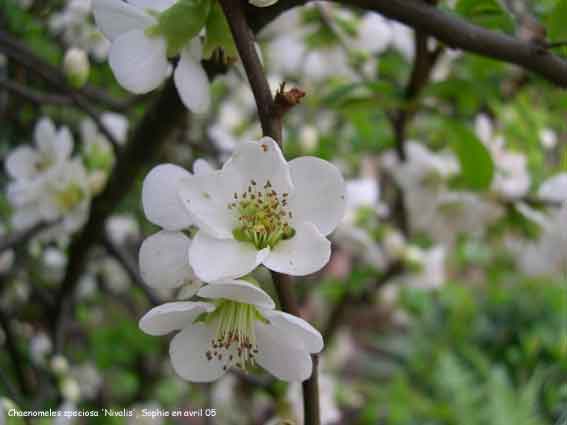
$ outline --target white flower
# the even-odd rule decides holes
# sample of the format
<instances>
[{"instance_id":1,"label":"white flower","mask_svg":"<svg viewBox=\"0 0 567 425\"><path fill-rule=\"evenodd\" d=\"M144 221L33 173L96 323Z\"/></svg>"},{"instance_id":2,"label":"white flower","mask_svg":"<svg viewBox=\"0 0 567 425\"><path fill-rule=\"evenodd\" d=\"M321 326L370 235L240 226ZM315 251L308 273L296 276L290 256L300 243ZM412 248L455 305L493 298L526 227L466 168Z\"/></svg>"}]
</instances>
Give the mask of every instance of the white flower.
<instances>
[{"instance_id":1,"label":"white flower","mask_svg":"<svg viewBox=\"0 0 567 425\"><path fill-rule=\"evenodd\" d=\"M182 180L191 177L190 173L181 167L171 164L162 164L151 170L144 180L142 191L142 203L146 217L153 223L163 228L163 230L145 239L140 248L139 255L139 264L142 277L149 286L161 289L175 288L185 285L189 285L191 290L185 288L184 296L189 297L197 291L201 284L194 276L190 266L188 257L191 240L181 231L188 228L194 224L194 219L185 207L179 196ZM205 175L214 171L206 161L199 160L194 163L195 175Z\"/></svg>"},{"instance_id":2,"label":"white flower","mask_svg":"<svg viewBox=\"0 0 567 425\"><path fill-rule=\"evenodd\" d=\"M93 0L93 8L96 22L100 29L112 43L109 55L109 63L118 81L125 89L138 94L147 93L157 88L169 74L170 66L168 59L168 45L165 37L160 34L151 34L151 29L157 26L159 14L175 4L175 0L130 0L126 2L119 0ZM202 55L202 47L200 39L196 37L187 41L180 53L180 58L174 72L174 80L181 99L190 110L196 113L203 113L208 110L210 103L209 84L207 76L200 63Z\"/></svg>"},{"instance_id":3,"label":"white flower","mask_svg":"<svg viewBox=\"0 0 567 425\"><path fill-rule=\"evenodd\" d=\"M181 331L171 340L170 353L173 366L178 375L191 382L208 382L218 379L232 367L244 369L257 364L278 378L287 381L303 381L311 376L312 368L311 353L319 353L323 347L323 339L319 332L300 318L275 310L273 300L261 288L241 280L229 280L204 286L197 295L215 302L176 302L164 304L149 311L140 321L140 328L146 333L152 335L164 335L174 331Z\"/></svg>"},{"instance_id":4,"label":"white flower","mask_svg":"<svg viewBox=\"0 0 567 425\"><path fill-rule=\"evenodd\" d=\"M368 51L372 53L382 53L389 47L392 42L393 31L390 22L381 15L373 12L368 12L362 18L359 26L357 29L357 36L354 40L354 46L359 49Z\"/></svg>"},{"instance_id":5,"label":"white flower","mask_svg":"<svg viewBox=\"0 0 567 425\"><path fill-rule=\"evenodd\" d=\"M119 245L122 245L130 241L135 241L139 238L140 232L140 227L138 222L133 215L121 214L123 215L114 215L109 218L106 223L106 231L113 242Z\"/></svg>"},{"instance_id":6,"label":"white flower","mask_svg":"<svg viewBox=\"0 0 567 425\"><path fill-rule=\"evenodd\" d=\"M17 148L7 156L5 165L7 173L16 181L30 181L43 176L70 158L73 148L73 142L71 134L67 127L62 127L58 132L50 118L42 118L36 125L34 131L34 136L35 148L26 145Z\"/></svg>"},{"instance_id":7,"label":"white flower","mask_svg":"<svg viewBox=\"0 0 567 425\"><path fill-rule=\"evenodd\" d=\"M102 113L100 117L103 124L107 129L114 137L119 144L125 144L129 125L128 118L125 116L117 113L111 112Z\"/></svg>"},{"instance_id":8,"label":"white flower","mask_svg":"<svg viewBox=\"0 0 567 425\"><path fill-rule=\"evenodd\" d=\"M178 201L183 201L199 229L191 245L189 256L191 266L201 280L209 282L224 278L245 276L261 264L274 271L294 275L306 275L320 270L330 258L330 243L325 236L333 231L342 218L345 204L344 183L342 176L334 165L315 157L302 157L286 162L277 144L270 138L264 138L257 142L249 142L241 144L221 170L202 175L187 176L182 181L178 199L164 202L162 196L147 197L143 207L147 206L157 215L163 216L163 222L173 230L181 229L186 222L187 211L179 214ZM156 167L151 173L161 174ZM174 189L170 183L167 191Z\"/></svg>"}]
</instances>

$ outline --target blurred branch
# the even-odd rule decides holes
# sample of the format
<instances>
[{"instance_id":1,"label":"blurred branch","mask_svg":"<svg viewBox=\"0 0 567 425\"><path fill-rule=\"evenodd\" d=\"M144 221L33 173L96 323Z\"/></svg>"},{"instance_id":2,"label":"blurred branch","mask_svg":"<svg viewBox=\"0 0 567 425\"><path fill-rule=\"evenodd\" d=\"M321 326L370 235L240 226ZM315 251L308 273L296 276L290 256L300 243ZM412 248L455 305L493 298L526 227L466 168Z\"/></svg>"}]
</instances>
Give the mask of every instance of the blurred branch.
<instances>
[{"instance_id":1,"label":"blurred branch","mask_svg":"<svg viewBox=\"0 0 567 425\"><path fill-rule=\"evenodd\" d=\"M255 99L264 136L272 137L281 147L283 143L282 136L282 125L283 115L288 109L280 107L275 103L259 57L255 47L254 34L247 21L241 0L219 0L226 17L251 87ZM318 378L318 355L312 355L313 370L310 378L302 383L303 391L304 421L305 425L320 425ZM290 276L277 273L272 273L279 300L283 310L296 316L300 316L292 285L292 280ZM281 100L286 100L286 95L283 84L277 97Z\"/></svg>"},{"instance_id":2,"label":"blurred branch","mask_svg":"<svg viewBox=\"0 0 567 425\"><path fill-rule=\"evenodd\" d=\"M134 285L141 289L152 306L156 306L162 303L158 297L153 290L146 285L139 272L138 267L135 261L123 247L119 246L112 241L108 235L105 235L103 243L106 249L111 255L117 259L117 260L126 271Z\"/></svg>"},{"instance_id":3,"label":"blurred branch","mask_svg":"<svg viewBox=\"0 0 567 425\"><path fill-rule=\"evenodd\" d=\"M69 105L73 103L68 96L55 95L41 92L9 80L0 80L0 88L4 89L24 98L38 105L46 104L61 105Z\"/></svg>"},{"instance_id":4,"label":"blurred branch","mask_svg":"<svg viewBox=\"0 0 567 425\"><path fill-rule=\"evenodd\" d=\"M4 238L0 240L0 253L13 248L17 246L25 243L49 227L57 224L58 221L49 223L47 222L41 222L27 229L11 234Z\"/></svg>"},{"instance_id":5,"label":"blurred branch","mask_svg":"<svg viewBox=\"0 0 567 425\"><path fill-rule=\"evenodd\" d=\"M346 288L340 299L335 304L330 314L326 325L323 331L323 335L326 347L330 345L346 313L348 307L360 300L367 299L369 295L378 290L388 283L393 278L402 273L404 269L403 264L399 262L395 262L390 264L378 279L374 283L371 287L367 288L362 294L355 294L348 288Z\"/></svg>"},{"instance_id":6,"label":"blurred branch","mask_svg":"<svg viewBox=\"0 0 567 425\"><path fill-rule=\"evenodd\" d=\"M434 37L441 42L452 48L459 49L516 65L533 72L561 87L567 87L567 61L547 50L539 44L520 39L470 23L454 14L439 9L420 0L339 0L335 1L344 6L352 6L380 13L386 17L405 24L427 35ZM287 0L279 2L272 7L260 10L249 5L245 8L253 29L263 26L285 11L311 2L313 0Z\"/></svg>"}]
</instances>

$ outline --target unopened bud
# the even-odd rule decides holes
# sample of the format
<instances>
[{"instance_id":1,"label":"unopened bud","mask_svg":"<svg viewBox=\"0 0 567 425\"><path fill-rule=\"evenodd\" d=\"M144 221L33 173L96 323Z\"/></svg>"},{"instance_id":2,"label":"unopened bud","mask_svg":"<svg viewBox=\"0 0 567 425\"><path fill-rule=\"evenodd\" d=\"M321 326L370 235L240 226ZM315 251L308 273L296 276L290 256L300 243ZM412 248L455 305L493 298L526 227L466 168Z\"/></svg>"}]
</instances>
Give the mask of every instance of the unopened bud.
<instances>
[{"instance_id":1,"label":"unopened bud","mask_svg":"<svg viewBox=\"0 0 567 425\"><path fill-rule=\"evenodd\" d=\"M65 55L63 63L63 68L66 76L69 82L73 87L78 88L82 87L88 80L90 69L89 59L85 51L78 48L70 48Z\"/></svg>"}]
</instances>

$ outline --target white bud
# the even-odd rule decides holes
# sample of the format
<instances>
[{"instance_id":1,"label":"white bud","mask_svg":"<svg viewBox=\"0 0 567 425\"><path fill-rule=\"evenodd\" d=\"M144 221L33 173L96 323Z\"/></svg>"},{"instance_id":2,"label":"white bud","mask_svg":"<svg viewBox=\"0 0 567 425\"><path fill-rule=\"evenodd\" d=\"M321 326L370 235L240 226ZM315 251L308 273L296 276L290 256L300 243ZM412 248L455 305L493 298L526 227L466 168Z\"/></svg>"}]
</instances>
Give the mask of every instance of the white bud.
<instances>
[{"instance_id":1,"label":"white bud","mask_svg":"<svg viewBox=\"0 0 567 425\"><path fill-rule=\"evenodd\" d=\"M78 383L75 379L71 378L66 378L61 381L61 385L60 390L63 397L67 400L75 402L79 400L80 396L80 388Z\"/></svg>"},{"instance_id":2,"label":"white bud","mask_svg":"<svg viewBox=\"0 0 567 425\"><path fill-rule=\"evenodd\" d=\"M62 375L66 373L69 369L69 365L67 359L63 356L59 354L57 354L52 357L50 361L50 365L51 369L54 373L58 375Z\"/></svg>"},{"instance_id":3,"label":"white bud","mask_svg":"<svg viewBox=\"0 0 567 425\"><path fill-rule=\"evenodd\" d=\"M547 149L553 149L557 144L557 137L556 133L552 130L548 128L544 128L539 131L539 135L542 146Z\"/></svg>"},{"instance_id":4,"label":"white bud","mask_svg":"<svg viewBox=\"0 0 567 425\"><path fill-rule=\"evenodd\" d=\"M305 126L301 129L299 137L301 145L306 152L311 152L317 149L319 142L319 136L318 131L315 127L311 126Z\"/></svg>"},{"instance_id":5,"label":"white bud","mask_svg":"<svg viewBox=\"0 0 567 425\"><path fill-rule=\"evenodd\" d=\"M276 3L279 0L250 0L249 3L255 6L260 7L267 7L272 5Z\"/></svg>"},{"instance_id":6,"label":"white bud","mask_svg":"<svg viewBox=\"0 0 567 425\"><path fill-rule=\"evenodd\" d=\"M391 258L399 258L403 256L406 249L406 243L405 239L401 233L395 230L391 230L386 232L383 241L383 245L387 255Z\"/></svg>"},{"instance_id":7,"label":"white bud","mask_svg":"<svg viewBox=\"0 0 567 425\"><path fill-rule=\"evenodd\" d=\"M78 48L69 48L65 54L63 64L63 68L66 76L69 82L73 87L78 88L82 87L88 80L90 69L89 59L85 51Z\"/></svg>"}]
</instances>

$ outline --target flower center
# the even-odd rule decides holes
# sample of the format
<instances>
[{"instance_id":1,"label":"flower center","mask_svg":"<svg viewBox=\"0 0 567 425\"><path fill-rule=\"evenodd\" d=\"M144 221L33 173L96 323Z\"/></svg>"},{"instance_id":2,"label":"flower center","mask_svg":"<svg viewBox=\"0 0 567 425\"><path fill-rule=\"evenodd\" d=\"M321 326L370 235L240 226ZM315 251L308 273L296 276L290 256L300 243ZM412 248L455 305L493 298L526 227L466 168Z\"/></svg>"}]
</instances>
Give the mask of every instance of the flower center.
<instances>
[{"instance_id":1,"label":"flower center","mask_svg":"<svg viewBox=\"0 0 567 425\"><path fill-rule=\"evenodd\" d=\"M209 362L215 360L224 363L223 371L233 366L245 370L255 364L255 357L258 352L256 343L255 326L257 320L268 322L254 305L227 300L220 300L213 312L206 314L205 321L215 328L215 334L205 355Z\"/></svg>"},{"instance_id":2,"label":"flower center","mask_svg":"<svg viewBox=\"0 0 567 425\"><path fill-rule=\"evenodd\" d=\"M76 183L72 183L63 189L55 192L55 200L58 206L64 211L69 211L74 207L82 200L85 195L82 188Z\"/></svg>"},{"instance_id":3,"label":"flower center","mask_svg":"<svg viewBox=\"0 0 567 425\"><path fill-rule=\"evenodd\" d=\"M273 248L279 241L292 238L296 231L290 226L288 221L294 217L288 207L288 193L279 194L273 188L269 180L260 188L255 181L251 180L246 192L238 193L234 192L234 201L228 204L228 209L235 211L238 218L237 226L233 231L233 235L236 240L252 243L258 250L268 247Z\"/></svg>"}]
</instances>

